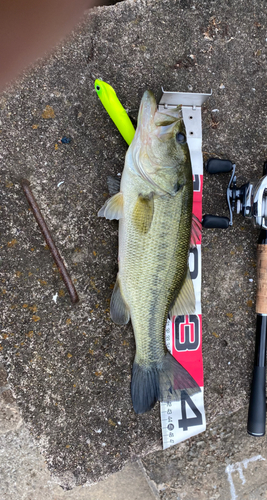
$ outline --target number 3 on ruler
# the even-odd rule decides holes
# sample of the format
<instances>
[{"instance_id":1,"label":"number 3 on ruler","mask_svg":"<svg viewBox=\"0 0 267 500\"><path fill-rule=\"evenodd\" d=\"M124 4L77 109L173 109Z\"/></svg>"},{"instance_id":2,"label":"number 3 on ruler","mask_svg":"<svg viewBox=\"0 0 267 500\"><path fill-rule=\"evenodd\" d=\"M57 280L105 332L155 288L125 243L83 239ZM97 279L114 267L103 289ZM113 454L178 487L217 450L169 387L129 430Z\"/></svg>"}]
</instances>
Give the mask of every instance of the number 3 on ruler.
<instances>
[{"instance_id":1,"label":"number 3 on ruler","mask_svg":"<svg viewBox=\"0 0 267 500\"><path fill-rule=\"evenodd\" d=\"M201 413L196 406L188 394L185 390L181 390L181 406L182 418L178 420L179 428L182 428L185 432L190 427L198 425L202 425L203 422ZM188 404L192 411L195 415L195 417L193 417L187 418L186 413L186 403Z\"/></svg>"}]
</instances>

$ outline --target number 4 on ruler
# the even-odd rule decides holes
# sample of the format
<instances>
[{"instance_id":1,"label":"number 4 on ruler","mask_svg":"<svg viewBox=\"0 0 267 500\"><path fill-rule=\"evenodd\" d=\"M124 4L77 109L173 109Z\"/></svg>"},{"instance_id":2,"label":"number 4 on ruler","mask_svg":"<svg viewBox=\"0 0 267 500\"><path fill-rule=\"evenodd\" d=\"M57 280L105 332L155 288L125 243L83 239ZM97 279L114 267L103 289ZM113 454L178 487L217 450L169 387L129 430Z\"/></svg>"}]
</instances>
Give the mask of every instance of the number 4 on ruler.
<instances>
[{"instance_id":1,"label":"number 4 on ruler","mask_svg":"<svg viewBox=\"0 0 267 500\"><path fill-rule=\"evenodd\" d=\"M181 390L181 405L182 419L178 419L179 428L182 428L185 432L190 427L198 425L202 425L203 422L201 413L196 406L188 394L185 390ZM193 417L187 418L186 413L186 403L188 404L192 411L195 415L195 417Z\"/></svg>"}]
</instances>

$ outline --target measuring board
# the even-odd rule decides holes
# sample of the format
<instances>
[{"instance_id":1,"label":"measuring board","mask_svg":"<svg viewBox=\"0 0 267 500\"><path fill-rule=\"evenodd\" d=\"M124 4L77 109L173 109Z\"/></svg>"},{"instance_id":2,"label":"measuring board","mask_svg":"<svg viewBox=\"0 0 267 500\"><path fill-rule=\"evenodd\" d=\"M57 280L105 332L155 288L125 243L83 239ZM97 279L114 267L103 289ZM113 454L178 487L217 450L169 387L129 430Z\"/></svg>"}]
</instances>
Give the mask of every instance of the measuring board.
<instances>
[{"instance_id":1,"label":"measuring board","mask_svg":"<svg viewBox=\"0 0 267 500\"><path fill-rule=\"evenodd\" d=\"M202 432L206 430L206 423L204 405L204 384L202 350L202 325L201 302L201 235L195 247L190 249L189 260L189 266L194 288L196 300L196 309L194 314L173 317L167 321L166 330L166 345L168 349L178 362L182 364L200 386L201 392L190 396L185 390L181 391L181 401L172 401L160 403L163 444L163 450ZM163 91L158 107L159 111L170 108L174 108L178 105L182 105L182 111L187 137L187 141L190 153L193 177L193 213L201 222L202 218L203 163L202 150L202 134L201 107L211 94L203 94L172 92Z\"/></svg>"}]
</instances>

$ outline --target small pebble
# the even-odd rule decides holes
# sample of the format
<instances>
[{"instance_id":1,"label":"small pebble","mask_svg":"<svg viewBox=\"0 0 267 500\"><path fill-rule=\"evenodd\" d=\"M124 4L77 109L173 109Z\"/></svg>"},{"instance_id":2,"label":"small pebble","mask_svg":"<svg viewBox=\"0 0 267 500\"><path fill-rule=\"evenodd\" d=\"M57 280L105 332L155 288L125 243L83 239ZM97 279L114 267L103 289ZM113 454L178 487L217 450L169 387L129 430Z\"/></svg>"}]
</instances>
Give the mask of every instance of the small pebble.
<instances>
[{"instance_id":1,"label":"small pebble","mask_svg":"<svg viewBox=\"0 0 267 500\"><path fill-rule=\"evenodd\" d=\"M60 142L63 144L69 144L71 142L71 138L69 137L64 136L64 137L61 138Z\"/></svg>"}]
</instances>

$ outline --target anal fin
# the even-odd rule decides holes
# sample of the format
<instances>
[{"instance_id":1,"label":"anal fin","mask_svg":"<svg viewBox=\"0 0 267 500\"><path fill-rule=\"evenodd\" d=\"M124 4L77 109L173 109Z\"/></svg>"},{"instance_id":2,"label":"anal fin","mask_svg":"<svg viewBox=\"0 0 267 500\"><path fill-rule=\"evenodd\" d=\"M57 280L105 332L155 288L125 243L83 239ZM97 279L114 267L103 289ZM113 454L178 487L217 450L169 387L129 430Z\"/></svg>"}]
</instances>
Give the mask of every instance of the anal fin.
<instances>
[{"instance_id":1,"label":"anal fin","mask_svg":"<svg viewBox=\"0 0 267 500\"><path fill-rule=\"evenodd\" d=\"M114 323L117 324L121 325L126 324L129 322L130 318L130 312L128 307L123 297L122 296L120 288L120 284L118 276L117 277L117 278L113 291L110 304L110 316Z\"/></svg>"},{"instance_id":2,"label":"anal fin","mask_svg":"<svg viewBox=\"0 0 267 500\"><path fill-rule=\"evenodd\" d=\"M171 317L176 316L189 314L193 314L195 311L195 296L193 284L190 274L189 268L188 266L187 274L182 287L177 296L170 309Z\"/></svg>"}]
</instances>

